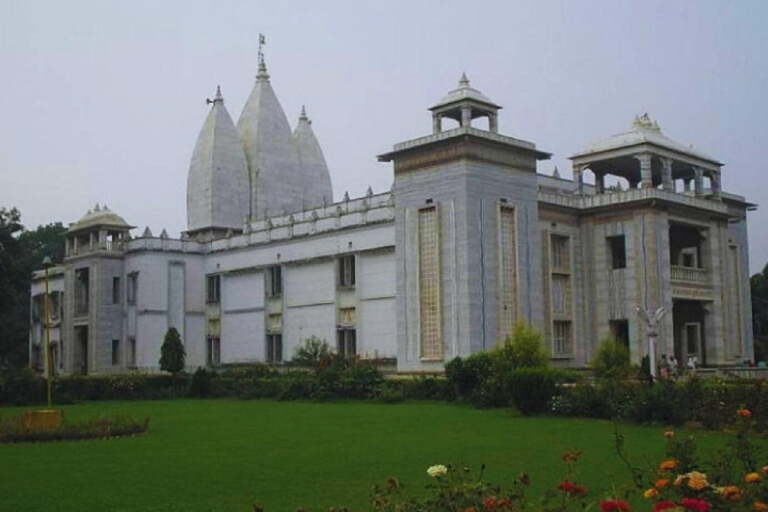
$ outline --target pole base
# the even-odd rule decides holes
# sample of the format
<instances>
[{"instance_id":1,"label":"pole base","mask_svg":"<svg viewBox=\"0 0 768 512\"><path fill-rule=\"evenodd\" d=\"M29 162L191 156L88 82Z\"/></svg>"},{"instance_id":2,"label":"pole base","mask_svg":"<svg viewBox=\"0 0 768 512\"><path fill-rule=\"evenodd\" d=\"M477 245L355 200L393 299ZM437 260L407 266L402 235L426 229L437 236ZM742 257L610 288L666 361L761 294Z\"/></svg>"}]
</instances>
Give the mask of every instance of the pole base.
<instances>
[{"instance_id":1,"label":"pole base","mask_svg":"<svg viewBox=\"0 0 768 512\"><path fill-rule=\"evenodd\" d=\"M30 430L53 430L59 427L63 421L63 410L48 409L46 410L29 410L24 412L22 416L25 427Z\"/></svg>"}]
</instances>

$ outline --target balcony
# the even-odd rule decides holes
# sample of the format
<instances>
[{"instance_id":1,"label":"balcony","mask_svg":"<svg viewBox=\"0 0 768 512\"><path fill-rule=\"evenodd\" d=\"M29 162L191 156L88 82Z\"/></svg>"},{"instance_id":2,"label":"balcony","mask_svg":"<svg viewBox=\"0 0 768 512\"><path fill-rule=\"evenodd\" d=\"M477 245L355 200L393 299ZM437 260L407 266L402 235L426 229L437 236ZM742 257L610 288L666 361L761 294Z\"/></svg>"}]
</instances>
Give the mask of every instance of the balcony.
<instances>
[{"instance_id":1,"label":"balcony","mask_svg":"<svg viewBox=\"0 0 768 512\"><path fill-rule=\"evenodd\" d=\"M674 265L670 267L670 278L672 286L673 297L678 299L699 300L714 300L714 291L711 283L709 269L679 266Z\"/></svg>"}]
</instances>

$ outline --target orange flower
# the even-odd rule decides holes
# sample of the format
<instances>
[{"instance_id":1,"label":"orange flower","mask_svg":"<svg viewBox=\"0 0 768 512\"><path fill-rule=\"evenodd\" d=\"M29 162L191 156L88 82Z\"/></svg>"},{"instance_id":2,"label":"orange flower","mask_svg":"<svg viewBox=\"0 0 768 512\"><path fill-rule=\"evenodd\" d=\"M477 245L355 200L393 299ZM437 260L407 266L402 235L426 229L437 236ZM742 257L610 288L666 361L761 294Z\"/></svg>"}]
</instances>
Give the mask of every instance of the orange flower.
<instances>
[{"instance_id":1,"label":"orange flower","mask_svg":"<svg viewBox=\"0 0 768 512\"><path fill-rule=\"evenodd\" d=\"M768 474L768 466L764 466L762 470L762 471L764 474Z\"/></svg>"},{"instance_id":2,"label":"orange flower","mask_svg":"<svg viewBox=\"0 0 768 512\"><path fill-rule=\"evenodd\" d=\"M653 499L657 498L659 494L658 490L654 488L651 488L646 490L643 494L644 498L649 499Z\"/></svg>"},{"instance_id":3,"label":"orange flower","mask_svg":"<svg viewBox=\"0 0 768 512\"><path fill-rule=\"evenodd\" d=\"M675 436L675 432L673 431L666 431L662 434L665 438L670 439L674 437Z\"/></svg>"},{"instance_id":4,"label":"orange flower","mask_svg":"<svg viewBox=\"0 0 768 512\"><path fill-rule=\"evenodd\" d=\"M736 501L740 500L742 496L742 491L739 487L731 485L733 486L727 486L720 489L719 490L720 495L727 499L731 500Z\"/></svg>"},{"instance_id":5,"label":"orange flower","mask_svg":"<svg viewBox=\"0 0 768 512\"><path fill-rule=\"evenodd\" d=\"M753 509L758 512L764 512L768 511L768 505L767 505L763 502L759 501L755 501L753 504Z\"/></svg>"},{"instance_id":6,"label":"orange flower","mask_svg":"<svg viewBox=\"0 0 768 512\"><path fill-rule=\"evenodd\" d=\"M751 411L745 408L741 408L736 411L737 415L742 418L747 419L751 417L752 415Z\"/></svg>"},{"instance_id":7,"label":"orange flower","mask_svg":"<svg viewBox=\"0 0 768 512\"><path fill-rule=\"evenodd\" d=\"M759 473L753 472L753 473L746 474L744 478L745 482L750 483L756 483L760 481L761 477Z\"/></svg>"},{"instance_id":8,"label":"orange flower","mask_svg":"<svg viewBox=\"0 0 768 512\"><path fill-rule=\"evenodd\" d=\"M699 472L693 471L687 475L689 479L688 484L689 488L694 490L699 491L709 486L709 483L705 474Z\"/></svg>"},{"instance_id":9,"label":"orange flower","mask_svg":"<svg viewBox=\"0 0 768 512\"><path fill-rule=\"evenodd\" d=\"M662 461L659 466L661 471L667 471L674 470L678 465L678 461L674 459L668 459L663 461Z\"/></svg>"},{"instance_id":10,"label":"orange flower","mask_svg":"<svg viewBox=\"0 0 768 512\"><path fill-rule=\"evenodd\" d=\"M657 489L662 489L666 488L669 484L670 480L666 478L662 478L664 479L659 479L655 481L654 487Z\"/></svg>"}]
</instances>

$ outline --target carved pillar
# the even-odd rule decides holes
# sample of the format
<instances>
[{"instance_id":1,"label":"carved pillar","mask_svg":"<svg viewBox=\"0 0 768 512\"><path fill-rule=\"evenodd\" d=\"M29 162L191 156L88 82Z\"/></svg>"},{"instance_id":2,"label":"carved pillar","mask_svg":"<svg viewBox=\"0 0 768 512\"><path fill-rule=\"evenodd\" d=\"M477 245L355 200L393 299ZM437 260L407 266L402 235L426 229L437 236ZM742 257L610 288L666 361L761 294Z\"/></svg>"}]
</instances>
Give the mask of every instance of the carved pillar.
<instances>
[{"instance_id":1,"label":"carved pillar","mask_svg":"<svg viewBox=\"0 0 768 512\"><path fill-rule=\"evenodd\" d=\"M721 188L721 176L720 172L712 172L711 176L712 190L713 199L720 201L722 199Z\"/></svg>"},{"instance_id":2,"label":"carved pillar","mask_svg":"<svg viewBox=\"0 0 768 512\"><path fill-rule=\"evenodd\" d=\"M583 195L583 170L582 166L573 164L573 177L576 188L575 189L575 193L578 195Z\"/></svg>"},{"instance_id":3,"label":"carved pillar","mask_svg":"<svg viewBox=\"0 0 768 512\"><path fill-rule=\"evenodd\" d=\"M462 115L462 119L461 126L464 127L470 127L471 125L471 108L469 107L463 107L461 111Z\"/></svg>"},{"instance_id":4,"label":"carved pillar","mask_svg":"<svg viewBox=\"0 0 768 512\"><path fill-rule=\"evenodd\" d=\"M674 184L672 176L672 159L666 158L662 158L662 182L663 190L674 192Z\"/></svg>"},{"instance_id":5,"label":"carved pillar","mask_svg":"<svg viewBox=\"0 0 768 512\"><path fill-rule=\"evenodd\" d=\"M441 117L438 113L433 113L433 134L436 134L441 132L442 131L441 124Z\"/></svg>"},{"instance_id":6,"label":"carved pillar","mask_svg":"<svg viewBox=\"0 0 768 512\"><path fill-rule=\"evenodd\" d=\"M704 174L702 169L698 167L694 167L695 176L694 180L695 194L696 197L703 197L704 195L703 180Z\"/></svg>"},{"instance_id":7,"label":"carved pillar","mask_svg":"<svg viewBox=\"0 0 768 512\"><path fill-rule=\"evenodd\" d=\"M641 154L634 157L639 161L640 165L641 185L642 188L652 188L652 178L651 155L649 154Z\"/></svg>"},{"instance_id":8,"label":"carved pillar","mask_svg":"<svg viewBox=\"0 0 768 512\"><path fill-rule=\"evenodd\" d=\"M691 187L690 187L692 179L690 178L685 178L683 179L684 185L684 191L686 191L686 192L691 190Z\"/></svg>"},{"instance_id":9,"label":"carved pillar","mask_svg":"<svg viewBox=\"0 0 768 512\"><path fill-rule=\"evenodd\" d=\"M494 133L498 133L498 115L496 114L489 114L489 130Z\"/></svg>"}]
</instances>

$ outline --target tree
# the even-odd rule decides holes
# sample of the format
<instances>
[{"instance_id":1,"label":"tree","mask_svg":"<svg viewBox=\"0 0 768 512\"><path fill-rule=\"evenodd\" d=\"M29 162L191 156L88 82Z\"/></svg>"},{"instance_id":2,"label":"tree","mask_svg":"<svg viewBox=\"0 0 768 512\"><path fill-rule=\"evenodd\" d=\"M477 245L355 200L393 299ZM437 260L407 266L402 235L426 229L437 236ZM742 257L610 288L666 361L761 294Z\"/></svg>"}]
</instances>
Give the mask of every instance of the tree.
<instances>
[{"instance_id":1,"label":"tree","mask_svg":"<svg viewBox=\"0 0 768 512\"><path fill-rule=\"evenodd\" d=\"M42 262L45 256L51 257L52 264L56 265L62 263L64 259L67 228L63 226L61 222L57 222L38 226L35 230L27 231L23 231L18 238L22 245L30 270L40 270L44 268Z\"/></svg>"},{"instance_id":2,"label":"tree","mask_svg":"<svg viewBox=\"0 0 768 512\"><path fill-rule=\"evenodd\" d=\"M171 327L166 332L161 348L161 356L159 362L161 370L171 373L174 377L185 368L185 361L186 353L179 333L175 328Z\"/></svg>"},{"instance_id":3,"label":"tree","mask_svg":"<svg viewBox=\"0 0 768 512\"><path fill-rule=\"evenodd\" d=\"M22 242L18 238L23 229L20 212L15 208L10 209L0 208L0 373L9 369L23 367L28 361L29 302L30 271Z\"/></svg>"},{"instance_id":4,"label":"tree","mask_svg":"<svg viewBox=\"0 0 768 512\"><path fill-rule=\"evenodd\" d=\"M755 357L757 361L768 359L768 265L767 263L762 272L754 274L750 279L752 307L752 314Z\"/></svg>"}]
</instances>

